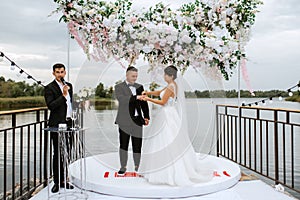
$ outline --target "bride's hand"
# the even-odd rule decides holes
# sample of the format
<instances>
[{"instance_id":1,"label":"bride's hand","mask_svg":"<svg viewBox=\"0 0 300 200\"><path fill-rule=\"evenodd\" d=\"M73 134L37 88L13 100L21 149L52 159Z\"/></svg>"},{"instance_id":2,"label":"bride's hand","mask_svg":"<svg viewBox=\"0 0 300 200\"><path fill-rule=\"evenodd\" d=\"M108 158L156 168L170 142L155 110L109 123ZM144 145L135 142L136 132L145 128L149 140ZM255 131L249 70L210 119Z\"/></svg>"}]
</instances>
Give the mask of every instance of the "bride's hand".
<instances>
[{"instance_id":1,"label":"bride's hand","mask_svg":"<svg viewBox=\"0 0 300 200\"><path fill-rule=\"evenodd\" d=\"M145 95L143 97L143 101L148 101L149 99L149 97Z\"/></svg>"}]
</instances>

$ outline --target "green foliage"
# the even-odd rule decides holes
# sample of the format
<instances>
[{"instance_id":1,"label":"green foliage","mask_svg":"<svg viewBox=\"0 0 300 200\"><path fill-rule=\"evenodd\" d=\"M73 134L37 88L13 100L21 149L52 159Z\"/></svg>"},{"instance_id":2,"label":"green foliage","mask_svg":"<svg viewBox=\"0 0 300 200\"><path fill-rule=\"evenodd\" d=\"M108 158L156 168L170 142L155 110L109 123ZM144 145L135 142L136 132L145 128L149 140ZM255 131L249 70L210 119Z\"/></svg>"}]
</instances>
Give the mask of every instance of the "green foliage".
<instances>
[{"instance_id":1,"label":"green foliage","mask_svg":"<svg viewBox=\"0 0 300 200\"><path fill-rule=\"evenodd\" d=\"M112 86L108 87L110 88L105 88L104 84L100 82L97 86L95 90L95 97L106 98L112 98L113 96L113 92L114 90Z\"/></svg>"},{"instance_id":2,"label":"green foliage","mask_svg":"<svg viewBox=\"0 0 300 200\"><path fill-rule=\"evenodd\" d=\"M46 105L45 101L43 96L36 96L34 97L26 97L8 98L0 98L0 108L1 110L18 109L28 108L37 107L45 107Z\"/></svg>"},{"instance_id":3,"label":"green foliage","mask_svg":"<svg viewBox=\"0 0 300 200\"><path fill-rule=\"evenodd\" d=\"M12 80L8 79L7 82L3 76L1 76L0 79L0 98L12 98L30 96L42 96L44 91L44 88L36 83L35 83L31 85L29 84L24 81L20 82L16 82Z\"/></svg>"}]
</instances>

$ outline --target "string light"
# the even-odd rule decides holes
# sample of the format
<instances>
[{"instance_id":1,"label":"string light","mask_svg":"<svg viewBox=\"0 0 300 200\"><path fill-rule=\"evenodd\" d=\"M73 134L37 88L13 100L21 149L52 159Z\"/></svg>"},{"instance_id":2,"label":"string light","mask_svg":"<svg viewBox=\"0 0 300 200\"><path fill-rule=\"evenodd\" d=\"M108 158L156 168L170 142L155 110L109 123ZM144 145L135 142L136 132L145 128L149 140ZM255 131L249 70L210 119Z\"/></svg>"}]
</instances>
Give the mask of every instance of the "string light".
<instances>
[{"instance_id":1,"label":"string light","mask_svg":"<svg viewBox=\"0 0 300 200\"><path fill-rule=\"evenodd\" d=\"M269 99L269 103L273 104L271 103L273 103L273 98L271 96Z\"/></svg>"},{"instance_id":2,"label":"string light","mask_svg":"<svg viewBox=\"0 0 300 200\"><path fill-rule=\"evenodd\" d=\"M15 66L13 65L11 65L10 68L13 72L15 70Z\"/></svg>"},{"instance_id":3,"label":"string light","mask_svg":"<svg viewBox=\"0 0 300 200\"><path fill-rule=\"evenodd\" d=\"M242 106L247 106L251 107L251 105L259 105L259 103L263 103L263 105L266 105L266 103L268 100L270 104L271 103L273 102L273 98L275 97L279 97L277 98L281 101L283 98L281 93L280 93L276 95L265 99L262 99L262 100L251 103L247 103L247 105L244 101L242 104ZM298 91L300 91L300 83L298 83L298 84L287 89L288 94L290 97L294 95L293 91L292 91L293 89L298 87Z\"/></svg>"},{"instance_id":4,"label":"string light","mask_svg":"<svg viewBox=\"0 0 300 200\"><path fill-rule=\"evenodd\" d=\"M291 90L289 88L288 90L288 94L290 97L294 95L293 94Z\"/></svg>"},{"instance_id":5,"label":"string light","mask_svg":"<svg viewBox=\"0 0 300 200\"><path fill-rule=\"evenodd\" d=\"M0 52L0 59L4 59L3 58L7 59L10 63L10 68L12 71L16 69L14 68L18 68L20 70L18 74L17 72L17 76L19 77L23 75L23 78L26 79L31 79L35 81L38 85L40 85L44 86L41 81L36 80L35 78L26 72L13 61L9 58L2 52Z\"/></svg>"}]
</instances>

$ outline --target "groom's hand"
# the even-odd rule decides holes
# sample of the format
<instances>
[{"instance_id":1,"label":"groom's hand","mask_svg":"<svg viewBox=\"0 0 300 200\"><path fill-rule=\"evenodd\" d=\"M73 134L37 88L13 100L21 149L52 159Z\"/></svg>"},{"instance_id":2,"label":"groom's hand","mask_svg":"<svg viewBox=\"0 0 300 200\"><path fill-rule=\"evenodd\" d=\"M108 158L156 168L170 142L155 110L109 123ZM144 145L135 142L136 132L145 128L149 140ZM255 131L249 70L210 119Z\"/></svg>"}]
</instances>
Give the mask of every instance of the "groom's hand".
<instances>
[{"instance_id":1,"label":"groom's hand","mask_svg":"<svg viewBox=\"0 0 300 200\"><path fill-rule=\"evenodd\" d=\"M149 119L145 118L144 117L145 123L146 127L149 123Z\"/></svg>"},{"instance_id":2,"label":"groom's hand","mask_svg":"<svg viewBox=\"0 0 300 200\"><path fill-rule=\"evenodd\" d=\"M143 95L137 95L136 99L139 100L143 100Z\"/></svg>"}]
</instances>

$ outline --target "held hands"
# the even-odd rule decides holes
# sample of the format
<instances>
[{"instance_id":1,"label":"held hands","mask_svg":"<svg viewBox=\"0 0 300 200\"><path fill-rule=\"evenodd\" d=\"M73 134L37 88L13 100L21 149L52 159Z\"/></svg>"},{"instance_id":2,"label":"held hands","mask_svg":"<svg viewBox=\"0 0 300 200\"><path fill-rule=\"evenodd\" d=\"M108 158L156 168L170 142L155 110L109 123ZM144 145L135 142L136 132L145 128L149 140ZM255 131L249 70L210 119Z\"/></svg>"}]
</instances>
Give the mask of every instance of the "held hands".
<instances>
[{"instance_id":1,"label":"held hands","mask_svg":"<svg viewBox=\"0 0 300 200\"><path fill-rule=\"evenodd\" d=\"M137 98L137 100L146 101L150 98L146 95L138 95Z\"/></svg>"},{"instance_id":2,"label":"held hands","mask_svg":"<svg viewBox=\"0 0 300 200\"><path fill-rule=\"evenodd\" d=\"M142 95L138 95L137 98L138 100L147 101L149 100L149 96L148 98L147 93L148 92L144 91L143 90Z\"/></svg>"}]
</instances>

